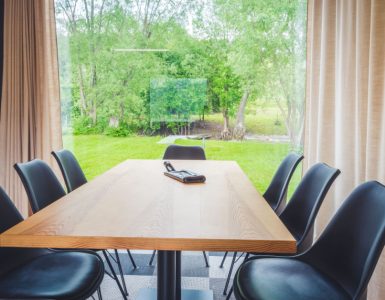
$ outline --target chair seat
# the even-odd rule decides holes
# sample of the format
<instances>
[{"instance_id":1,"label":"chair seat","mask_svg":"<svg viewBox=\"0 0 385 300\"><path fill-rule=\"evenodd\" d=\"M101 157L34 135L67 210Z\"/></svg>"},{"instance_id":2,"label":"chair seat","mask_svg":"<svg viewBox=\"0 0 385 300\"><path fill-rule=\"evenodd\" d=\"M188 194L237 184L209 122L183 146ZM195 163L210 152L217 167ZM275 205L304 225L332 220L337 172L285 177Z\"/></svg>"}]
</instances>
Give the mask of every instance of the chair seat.
<instances>
[{"instance_id":1,"label":"chair seat","mask_svg":"<svg viewBox=\"0 0 385 300\"><path fill-rule=\"evenodd\" d=\"M234 279L234 292L238 300L249 300L253 299L264 300L300 300L304 299L319 300L342 300L351 298L343 288L335 281L308 264L299 260L291 258L290 259L282 258L259 258L248 261L240 267Z\"/></svg>"},{"instance_id":2,"label":"chair seat","mask_svg":"<svg viewBox=\"0 0 385 300\"><path fill-rule=\"evenodd\" d=\"M83 299L90 296L97 288L103 278L104 272L104 268L102 260L95 254L83 252L52 252L52 253L38 257L19 266L3 275L0 279L0 298L19 299Z\"/></svg>"}]
</instances>

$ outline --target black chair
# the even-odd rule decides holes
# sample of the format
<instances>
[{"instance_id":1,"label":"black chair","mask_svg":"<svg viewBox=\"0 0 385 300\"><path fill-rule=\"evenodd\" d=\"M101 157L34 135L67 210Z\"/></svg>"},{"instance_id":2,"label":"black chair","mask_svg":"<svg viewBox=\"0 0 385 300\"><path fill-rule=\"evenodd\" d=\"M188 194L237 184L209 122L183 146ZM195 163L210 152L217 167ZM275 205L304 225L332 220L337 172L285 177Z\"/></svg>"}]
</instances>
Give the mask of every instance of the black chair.
<instances>
[{"instance_id":1,"label":"black chair","mask_svg":"<svg viewBox=\"0 0 385 300\"><path fill-rule=\"evenodd\" d=\"M286 205L286 197L289 184L292 176L297 167L304 157L300 155L294 153L290 153L283 160L275 173L271 182L267 189L263 195L264 198L275 212L279 215L282 211ZM227 256L229 252L225 252L220 265L220 268L223 268L224 263Z\"/></svg>"},{"instance_id":2,"label":"black chair","mask_svg":"<svg viewBox=\"0 0 385 300\"><path fill-rule=\"evenodd\" d=\"M51 153L54 157L58 164L65 182L68 192L71 192L88 182L76 158L71 151L65 149L57 151L52 151ZM122 268L118 251L114 249L116 260L112 255L111 257L117 264L125 292L127 295L127 289ZM137 266L130 251L127 250L128 255L134 269L137 269Z\"/></svg>"},{"instance_id":3,"label":"black chair","mask_svg":"<svg viewBox=\"0 0 385 300\"><path fill-rule=\"evenodd\" d=\"M93 295L97 291L100 299L101 296L99 287L104 275L104 267L103 262L99 256L93 252L89 251L57 251L49 249L5 248L0 248L0 299L85 299ZM0 186L0 234L22 221L22 217L12 202Z\"/></svg>"},{"instance_id":4,"label":"black chair","mask_svg":"<svg viewBox=\"0 0 385 300\"><path fill-rule=\"evenodd\" d=\"M168 146L164 153L163 158L165 160L169 159L176 160L206 160L206 156L203 148L198 146L185 146L175 145L171 145L169 146ZM206 267L210 267L209 266L207 255L205 251L203 251L204 260L205 260ZM156 253L156 250L154 250L151 257L149 264L151 267Z\"/></svg>"},{"instance_id":5,"label":"black chair","mask_svg":"<svg viewBox=\"0 0 385 300\"><path fill-rule=\"evenodd\" d=\"M286 205L286 197L288 188L291 178L300 162L303 160L304 156L293 153L289 153L284 159L275 173L273 178L271 182L263 195L264 199L268 202L272 209L279 215L283 210Z\"/></svg>"},{"instance_id":6,"label":"black chair","mask_svg":"<svg viewBox=\"0 0 385 300\"><path fill-rule=\"evenodd\" d=\"M42 160L35 159L29 162L15 164L14 167L18 174L23 184L29 199L32 211L35 213L62 197L66 195L64 190L59 181L49 166ZM116 280L118 286L124 297L126 297L127 291L123 289L108 257L108 254L106 250L99 250L95 249L94 252L98 251L102 251L111 271L112 275L111 277Z\"/></svg>"},{"instance_id":7,"label":"black chair","mask_svg":"<svg viewBox=\"0 0 385 300\"><path fill-rule=\"evenodd\" d=\"M297 242L297 253L301 253L306 250L312 245L313 239L313 230L315 218L326 195L334 181L341 172L337 169L333 168L323 163L318 163L313 166L307 171L284 210L279 216L282 221L296 240ZM226 294L236 256L235 252L230 268L224 291L224 294ZM261 253L246 253L245 260L251 255L257 255ZM232 288L229 294L231 295Z\"/></svg>"},{"instance_id":8,"label":"black chair","mask_svg":"<svg viewBox=\"0 0 385 300\"><path fill-rule=\"evenodd\" d=\"M88 182L78 162L73 153L64 149L59 151L53 151L51 152L58 164L63 176L67 189L68 193L69 193Z\"/></svg>"},{"instance_id":9,"label":"black chair","mask_svg":"<svg viewBox=\"0 0 385 300\"><path fill-rule=\"evenodd\" d=\"M60 198L66 195L65 191L49 166L44 162L40 160L33 160L26 163L18 163L14 165L14 167L18 174L25 188L30 204L33 213L35 213L56 201Z\"/></svg>"},{"instance_id":10,"label":"black chair","mask_svg":"<svg viewBox=\"0 0 385 300\"><path fill-rule=\"evenodd\" d=\"M164 160L168 159L179 160L206 160L206 156L203 148L198 146L187 146L173 145L169 145L165 151L163 158Z\"/></svg>"},{"instance_id":11,"label":"black chair","mask_svg":"<svg viewBox=\"0 0 385 300\"><path fill-rule=\"evenodd\" d=\"M234 279L234 288L236 299L240 300L253 299L266 299L270 300L283 299L289 300L316 299L326 299L330 300L353 299L362 300L366 299L367 286L385 244L385 186L375 181L371 181L358 186L347 198L313 246L307 251L300 255L288 257L255 256L246 261L238 270Z\"/></svg>"}]
</instances>

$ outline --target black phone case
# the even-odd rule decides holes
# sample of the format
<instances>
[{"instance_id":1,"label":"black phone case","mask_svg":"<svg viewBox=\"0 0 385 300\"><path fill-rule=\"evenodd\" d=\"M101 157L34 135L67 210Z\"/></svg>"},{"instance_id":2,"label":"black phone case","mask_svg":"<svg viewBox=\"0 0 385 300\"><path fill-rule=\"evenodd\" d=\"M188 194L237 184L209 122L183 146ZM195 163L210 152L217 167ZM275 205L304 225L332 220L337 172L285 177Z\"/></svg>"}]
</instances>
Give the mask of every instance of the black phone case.
<instances>
[{"instance_id":1,"label":"black phone case","mask_svg":"<svg viewBox=\"0 0 385 300\"><path fill-rule=\"evenodd\" d=\"M170 171L164 172L164 176L165 175L171 178L179 181L183 183L203 183L207 180L206 179L204 175L199 175L189 171L182 170L180 171Z\"/></svg>"}]
</instances>

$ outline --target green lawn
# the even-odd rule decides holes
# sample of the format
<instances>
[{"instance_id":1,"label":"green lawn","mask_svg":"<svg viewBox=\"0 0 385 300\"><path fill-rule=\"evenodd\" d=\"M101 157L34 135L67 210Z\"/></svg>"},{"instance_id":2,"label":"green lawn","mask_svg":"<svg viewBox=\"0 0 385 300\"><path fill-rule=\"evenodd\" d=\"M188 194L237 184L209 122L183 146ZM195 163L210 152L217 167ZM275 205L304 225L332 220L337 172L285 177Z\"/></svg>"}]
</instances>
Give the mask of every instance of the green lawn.
<instances>
[{"instance_id":1,"label":"green lawn","mask_svg":"<svg viewBox=\"0 0 385 300\"><path fill-rule=\"evenodd\" d=\"M127 159L161 159L167 145L156 143L163 137L110 137L102 135L88 135L70 136L68 135L63 137L64 141L64 147L74 151L86 176L89 180L102 173L119 163ZM287 144L282 144L264 143L251 141L235 142L231 142L211 140L205 141L205 151L208 159L217 160L234 160L238 162L241 167L259 191L263 192L266 188L279 164L288 152L289 148ZM202 141L179 140L177 144L190 145L202 145ZM290 192L299 181L300 177L300 169L299 167L291 183Z\"/></svg>"},{"instance_id":2,"label":"green lawn","mask_svg":"<svg viewBox=\"0 0 385 300\"><path fill-rule=\"evenodd\" d=\"M256 108L253 112L249 111L245 116L245 124L247 132L251 134L268 135L286 135L286 129L284 124L284 120L281 114L276 108L259 108L257 112ZM205 121L221 124L223 123L223 117L221 113L216 113L205 116ZM230 124L232 128L234 127L235 119L231 117Z\"/></svg>"}]
</instances>

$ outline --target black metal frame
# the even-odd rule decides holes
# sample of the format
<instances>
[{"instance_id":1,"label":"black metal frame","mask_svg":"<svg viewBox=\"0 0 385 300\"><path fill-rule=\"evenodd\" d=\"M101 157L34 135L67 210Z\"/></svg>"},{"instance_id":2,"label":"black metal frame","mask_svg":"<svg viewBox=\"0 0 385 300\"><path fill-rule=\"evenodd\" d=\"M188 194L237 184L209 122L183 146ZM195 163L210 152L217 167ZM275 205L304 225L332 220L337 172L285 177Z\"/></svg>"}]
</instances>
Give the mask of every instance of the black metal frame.
<instances>
[{"instance_id":1,"label":"black metal frame","mask_svg":"<svg viewBox=\"0 0 385 300\"><path fill-rule=\"evenodd\" d=\"M181 300L181 251L158 251L157 264L157 300Z\"/></svg>"},{"instance_id":2,"label":"black metal frame","mask_svg":"<svg viewBox=\"0 0 385 300\"><path fill-rule=\"evenodd\" d=\"M115 258L109 251L106 251L106 254L117 264L121 278L123 290L128 297L128 292L125 280L124 278L124 274L118 251L117 249L114 249L115 254ZM132 264L134 269L137 269L137 266L134 260L130 251L131 250L127 250L128 255L130 260ZM116 280L112 274L111 274L106 271L106 274L109 275L112 279Z\"/></svg>"},{"instance_id":3,"label":"black metal frame","mask_svg":"<svg viewBox=\"0 0 385 300\"><path fill-rule=\"evenodd\" d=\"M126 295L126 292L122 287L115 271L108 257L107 250L103 250L102 252L107 263L112 274L113 279L115 280L121 293L123 297L123 299L127 300L128 292ZM123 281L124 283L124 278Z\"/></svg>"},{"instance_id":4,"label":"black metal frame","mask_svg":"<svg viewBox=\"0 0 385 300\"><path fill-rule=\"evenodd\" d=\"M239 252L234 252L230 267L228 274L223 292L223 295L227 295L227 291L230 281L234 266L237 261L246 253L244 261L248 258L250 254L243 252L237 259L237 253ZM225 252L224 256L220 265L220 268L223 268L223 265L228 252ZM231 295L232 291L232 286L227 297L225 298L228 299L229 299Z\"/></svg>"},{"instance_id":5,"label":"black metal frame","mask_svg":"<svg viewBox=\"0 0 385 300\"><path fill-rule=\"evenodd\" d=\"M210 267L208 260L207 254L206 251L202 251L204 258L206 266L206 267ZM153 262L154 259L156 254L157 250L154 250L151 257L149 262L149 266L152 266Z\"/></svg>"}]
</instances>

